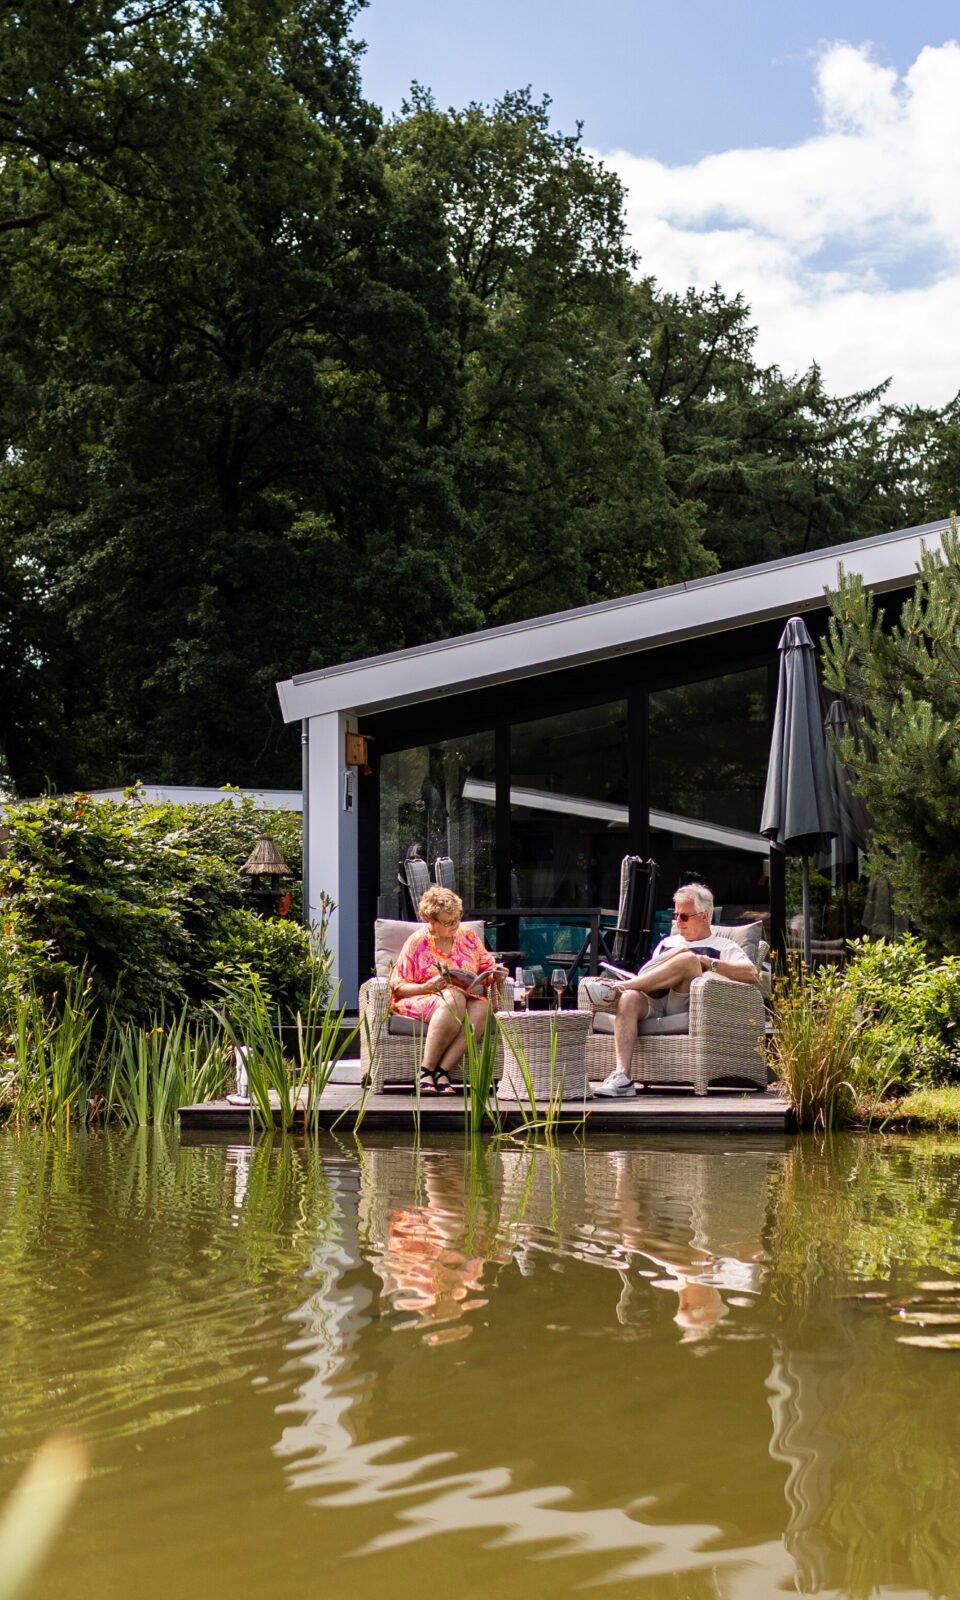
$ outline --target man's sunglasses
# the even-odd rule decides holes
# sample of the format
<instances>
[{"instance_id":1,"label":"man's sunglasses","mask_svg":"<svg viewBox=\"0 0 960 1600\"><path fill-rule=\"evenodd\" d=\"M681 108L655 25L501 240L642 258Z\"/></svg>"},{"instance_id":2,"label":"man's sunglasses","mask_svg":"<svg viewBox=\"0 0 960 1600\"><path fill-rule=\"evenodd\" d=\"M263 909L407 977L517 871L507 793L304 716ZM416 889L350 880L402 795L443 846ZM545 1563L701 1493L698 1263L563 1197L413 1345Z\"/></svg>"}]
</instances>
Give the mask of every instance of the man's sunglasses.
<instances>
[{"instance_id":1,"label":"man's sunglasses","mask_svg":"<svg viewBox=\"0 0 960 1600\"><path fill-rule=\"evenodd\" d=\"M676 923L683 923L692 920L697 920L706 914L701 912L689 913L674 913Z\"/></svg>"}]
</instances>

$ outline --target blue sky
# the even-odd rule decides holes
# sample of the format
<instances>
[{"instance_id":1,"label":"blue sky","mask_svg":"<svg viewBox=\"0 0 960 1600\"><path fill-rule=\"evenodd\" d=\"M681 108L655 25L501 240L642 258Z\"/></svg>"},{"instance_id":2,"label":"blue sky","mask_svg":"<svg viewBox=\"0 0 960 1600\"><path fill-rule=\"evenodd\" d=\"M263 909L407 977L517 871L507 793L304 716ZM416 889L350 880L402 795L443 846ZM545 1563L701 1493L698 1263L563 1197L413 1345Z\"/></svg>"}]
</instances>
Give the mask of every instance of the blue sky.
<instances>
[{"instance_id":1,"label":"blue sky","mask_svg":"<svg viewBox=\"0 0 960 1600\"><path fill-rule=\"evenodd\" d=\"M818 359L832 388L851 391L893 376L892 396L905 403L943 403L960 388L960 52L960 9L936 3L813 3L797 7L756 0L679 0L671 7L642 0L578 0L371 0L355 30L368 44L363 70L365 92L389 113L397 112L412 78L431 88L442 105L492 100L505 90L526 85L551 96L555 123L567 132L582 119L585 143L618 169L628 189L630 227L645 268L671 289L719 281L728 293L743 291L755 311L761 358L795 371Z\"/></svg>"}]
</instances>

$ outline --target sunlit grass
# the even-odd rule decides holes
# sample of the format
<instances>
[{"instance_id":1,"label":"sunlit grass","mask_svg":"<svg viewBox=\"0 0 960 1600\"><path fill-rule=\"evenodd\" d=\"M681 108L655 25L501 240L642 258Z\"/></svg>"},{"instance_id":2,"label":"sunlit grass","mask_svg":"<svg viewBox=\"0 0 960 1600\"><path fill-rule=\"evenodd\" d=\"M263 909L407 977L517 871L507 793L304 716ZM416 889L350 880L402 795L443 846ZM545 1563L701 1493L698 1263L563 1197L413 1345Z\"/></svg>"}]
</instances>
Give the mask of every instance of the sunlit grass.
<instances>
[{"instance_id":1,"label":"sunlit grass","mask_svg":"<svg viewBox=\"0 0 960 1600\"><path fill-rule=\"evenodd\" d=\"M173 1123L180 1106L214 1098L224 1087L228 1069L223 1039L218 1027L191 1025L186 1007L168 1021L163 1013L150 1029L125 1027L114 1034L108 1062L104 1095L105 1114L133 1126Z\"/></svg>"},{"instance_id":2,"label":"sunlit grass","mask_svg":"<svg viewBox=\"0 0 960 1600\"><path fill-rule=\"evenodd\" d=\"M879 1108L879 1113L886 1125L904 1126L960 1132L960 1084L917 1089L898 1101Z\"/></svg>"}]
</instances>

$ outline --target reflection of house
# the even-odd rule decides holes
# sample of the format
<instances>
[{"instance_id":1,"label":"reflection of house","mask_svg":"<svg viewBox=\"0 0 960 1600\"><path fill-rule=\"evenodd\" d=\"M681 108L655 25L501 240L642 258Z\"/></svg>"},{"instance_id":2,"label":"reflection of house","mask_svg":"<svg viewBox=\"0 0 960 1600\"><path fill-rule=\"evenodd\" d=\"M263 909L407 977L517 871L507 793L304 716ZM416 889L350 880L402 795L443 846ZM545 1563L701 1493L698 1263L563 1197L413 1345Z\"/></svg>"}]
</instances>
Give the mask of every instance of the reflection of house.
<instances>
[{"instance_id":1,"label":"reflection of house","mask_svg":"<svg viewBox=\"0 0 960 1600\"><path fill-rule=\"evenodd\" d=\"M296 676L278 685L284 719L301 722L304 757L306 899L316 915L322 890L339 904L330 932L347 1001L372 964L372 921L395 910L396 861L409 851L455 857L465 900L473 907L615 905L619 861L626 848L659 859L663 905L678 882L697 875L710 882L730 921L742 910L771 910L775 932L784 916L784 885L776 856L767 873L764 847L757 837L777 668L777 644L785 617L802 611L815 638L825 630L825 589L836 583L838 560L874 590L894 596L910 588L923 541L937 545L938 523ZM369 771L347 762L346 733L368 734Z\"/></svg>"}]
</instances>

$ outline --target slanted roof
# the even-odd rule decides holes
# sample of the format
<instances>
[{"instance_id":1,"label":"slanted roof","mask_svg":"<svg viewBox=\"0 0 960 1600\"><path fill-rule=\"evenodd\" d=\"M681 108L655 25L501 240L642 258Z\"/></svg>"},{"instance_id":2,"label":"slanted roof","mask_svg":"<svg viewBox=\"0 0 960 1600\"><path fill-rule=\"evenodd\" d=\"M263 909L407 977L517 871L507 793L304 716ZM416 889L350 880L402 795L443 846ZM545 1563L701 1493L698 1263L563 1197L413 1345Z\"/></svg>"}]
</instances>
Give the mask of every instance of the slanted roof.
<instances>
[{"instance_id":1,"label":"slanted roof","mask_svg":"<svg viewBox=\"0 0 960 1600\"><path fill-rule=\"evenodd\" d=\"M838 567L861 574L868 588L879 593L908 586L914 577L923 544L939 548L939 536L950 524L944 520L682 583L297 675L276 685L285 722L335 711L370 713L587 663L825 606L825 590L836 587Z\"/></svg>"}]
</instances>

